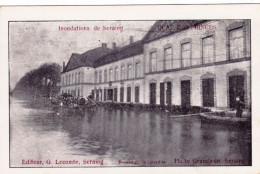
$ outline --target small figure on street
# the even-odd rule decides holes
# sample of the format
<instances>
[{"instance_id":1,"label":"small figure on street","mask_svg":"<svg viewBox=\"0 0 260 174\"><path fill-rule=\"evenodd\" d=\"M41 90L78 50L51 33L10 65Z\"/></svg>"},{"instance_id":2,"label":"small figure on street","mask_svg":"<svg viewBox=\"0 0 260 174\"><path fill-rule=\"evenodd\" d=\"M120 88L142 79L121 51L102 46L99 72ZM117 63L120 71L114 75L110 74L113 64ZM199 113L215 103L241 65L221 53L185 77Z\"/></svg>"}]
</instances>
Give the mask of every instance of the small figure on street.
<instances>
[{"instance_id":1,"label":"small figure on street","mask_svg":"<svg viewBox=\"0 0 260 174\"><path fill-rule=\"evenodd\" d=\"M238 95L236 98L236 108L237 112L236 113L236 117L241 118L242 116L244 105L245 105L244 102L243 103Z\"/></svg>"}]
</instances>

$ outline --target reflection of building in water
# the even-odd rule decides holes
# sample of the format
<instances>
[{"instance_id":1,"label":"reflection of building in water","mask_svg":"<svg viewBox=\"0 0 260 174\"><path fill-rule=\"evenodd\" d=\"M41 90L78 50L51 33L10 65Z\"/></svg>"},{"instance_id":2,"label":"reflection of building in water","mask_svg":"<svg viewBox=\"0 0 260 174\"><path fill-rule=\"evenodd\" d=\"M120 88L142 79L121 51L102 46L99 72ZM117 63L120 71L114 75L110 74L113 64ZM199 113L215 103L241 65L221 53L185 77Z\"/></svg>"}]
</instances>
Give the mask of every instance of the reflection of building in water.
<instances>
[{"instance_id":1,"label":"reflection of building in water","mask_svg":"<svg viewBox=\"0 0 260 174\"><path fill-rule=\"evenodd\" d=\"M113 49L108 49L105 43L100 47L82 54L72 54L72 55L62 74L62 92L68 92L78 96L85 97L91 93L93 94L96 100L103 101L125 102L168 105L186 105L210 107L233 107L236 96L240 96L247 105L251 104L250 91L250 65L251 61L250 42L250 20L211 20L209 21L179 20L171 21L157 21L151 28L142 40L134 42L132 35L130 38L129 45L119 48L113 43ZM212 30L196 28L196 25L214 26ZM190 28L174 27L179 25L194 26ZM171 26L170 29L165 26Z\"/></svg>"}]
</instances>

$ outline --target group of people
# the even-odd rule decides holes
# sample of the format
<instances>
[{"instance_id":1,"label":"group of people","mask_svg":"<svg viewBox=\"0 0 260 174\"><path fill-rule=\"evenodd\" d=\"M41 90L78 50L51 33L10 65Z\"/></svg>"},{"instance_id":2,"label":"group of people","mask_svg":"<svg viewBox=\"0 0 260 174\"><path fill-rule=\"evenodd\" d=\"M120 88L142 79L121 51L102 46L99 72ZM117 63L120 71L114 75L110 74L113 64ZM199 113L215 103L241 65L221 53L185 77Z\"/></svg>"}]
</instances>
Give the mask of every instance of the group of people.
<instances>
[{"instance_id":1,"label":"group of people","mask_svg":"<svg viewBox=\"0 0 260 174\"><path fill-rule=\"evenodd\" d=\"M60 102L61 100L64 105L76 104L79 105L97 105L99 104L95 102L92 95L89 95L87 98L87 100L84 98L75 97L69 94L65 93L62 94L62 95L58 97L58 99ZM235 100L235 102L233 106L232 110L236 110L236 117L241 118L242 118L243 110L245 108L245 104L238 95Z\"/></svg>"},{"instance_id":2,"label":"group of people","mask_svg":"<svg viewBox=\"0 0 260 174\"><path fill-rule=\"evenodd\" d=\"M86 105L95 105L95 101L94 101L92 96L90 95L86 98L88 99L72 96L71 94L63 93L63 94L59 96L56 100L52 100L52 102L53 104L58 103L56 104L61 103L63 103L60 105L68 105L75 104L83 106Z\"/></svg>"}]
</instances>

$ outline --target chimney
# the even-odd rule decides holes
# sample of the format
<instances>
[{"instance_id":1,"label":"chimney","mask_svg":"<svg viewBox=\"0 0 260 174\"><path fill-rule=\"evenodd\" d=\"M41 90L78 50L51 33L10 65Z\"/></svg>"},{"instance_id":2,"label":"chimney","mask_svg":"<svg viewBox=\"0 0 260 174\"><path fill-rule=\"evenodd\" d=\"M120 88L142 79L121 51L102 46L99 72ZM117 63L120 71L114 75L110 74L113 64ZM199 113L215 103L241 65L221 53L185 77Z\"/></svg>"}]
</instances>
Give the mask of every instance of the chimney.
<instances>
[{"instance_id":1,"label":"chimney","mask_svg":"<svg viewBox=\"0 0 260 174\"><path fill-rule=\"evenodd\" d=\"M134 40L133 36L130 36L130 43L131 45L134 41Z\"/></svg>"},{"instance_id":2,"label":"chimney","mask_svg":"<svg viewBox=\"0 0 260 174\"><path fill-rule=\"evenodd\" d=\"M63 61L63 73L65 70L65 61Z\"/></svg>"},{"instance_id":3,"label":"chimney","mask_svg":"<svg viewBox=\"0 0 260 174\"><path fill-rule=\"evenodd\" d=\"M112 44L112 49L116 49L116 43L114 41Z\"/></svg>"},{"instance_id":4,"label":"chimney","mask_svg":"<svg viewBox=\"0 0 260 174\"><path fill-rule=\"evenodd\" d=\"M107 48L107 43L102 43L102 48Z\"/></svg>"}]
</instances>

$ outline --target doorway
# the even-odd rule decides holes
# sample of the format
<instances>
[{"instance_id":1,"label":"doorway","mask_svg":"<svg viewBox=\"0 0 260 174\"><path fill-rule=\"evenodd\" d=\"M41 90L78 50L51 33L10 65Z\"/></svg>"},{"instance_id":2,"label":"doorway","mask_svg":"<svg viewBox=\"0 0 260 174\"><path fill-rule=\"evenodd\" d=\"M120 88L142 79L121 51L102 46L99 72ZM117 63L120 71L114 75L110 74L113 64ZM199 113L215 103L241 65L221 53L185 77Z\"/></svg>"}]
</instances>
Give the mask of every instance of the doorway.
<instances>
[{"instance_id":1,"label":"doorway","mask_svg":"<svg viewBox=\"0 0 260 174\"><path fill-rule=\"evenodd\" d=\"M189 106L191 105L190 98L190 80L183 80L185 81L181 81L181 105L184 106Z\"/></svg>"},{"instance_id":2,"label":"doorway","mask_svg":"<svg viewBox=\"0 0 260 174\"><path fill-rule=\"evenodd\" d=\"M235 107L236 99L236 97L240 96L240 100L244 102L244 76L242 75L238 75L234 76L230 76L229 79L229 97L230 107L233 108Z\"/></svg>"},{"instance_id":3,"label":"doorway","mask_svg":"<svg viewBox=\"0 0 260 174\"><path fill-rule=\"evenodd\" d=\"M150 103L151 105L155 105L156 103L156 83L150 83Z\"/></svg>"},{"instance_id":4,"label":"doorway","mask_svg":"<svg viewBox=\"0 0 260 174\"><path fill-rule=\"evenodd\" d=\"M121 87L120 90L120 102L124 102L124 87Z\"/></svg>"},{"instance_id":5,"label":"doorway","mask_svg":"<svg viewBox=\"0 0 260 174\"><path fill-rule=\"evenodd\" d=\"M110 101L114 100L113 99L113 89L108 89L107 92L108 94L107 99Z\"/></svg>"},{"instance_id":6,"label":"doorway","mask_svg":"<svg viewBox=\"0 0 260 174\"><path fill-rule=\"evenodd\" d=\"M127 87L127 102L131 102L131 87Z\"/></svg>"},{"instance_id":7,"label":"doorway","mask_svg":"<svg viewBox=\"0 0 260 174\"><path fill-rule=\"evenodd\" d=\"M214 107L214 80L213 78L210 78L206 79L202 79L202 89L203 105L205 107Z\"/></svg>"}]
</instances>

